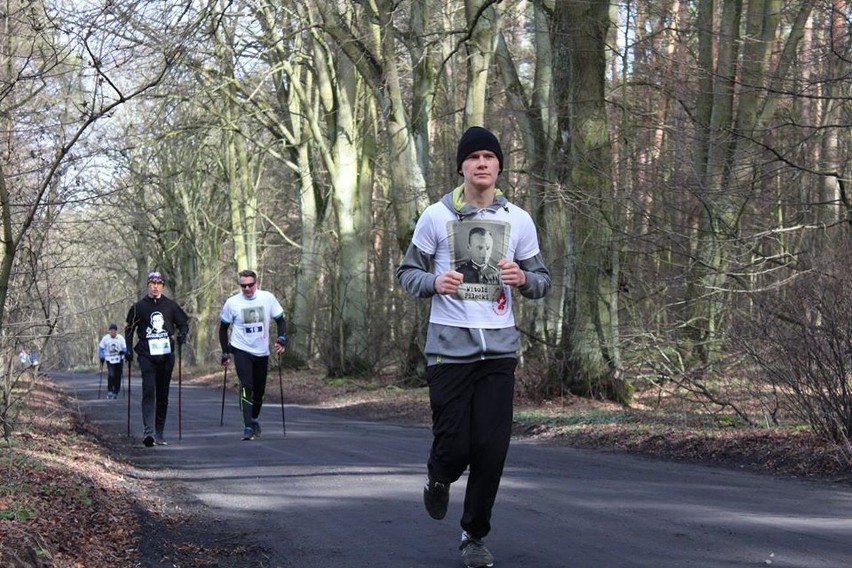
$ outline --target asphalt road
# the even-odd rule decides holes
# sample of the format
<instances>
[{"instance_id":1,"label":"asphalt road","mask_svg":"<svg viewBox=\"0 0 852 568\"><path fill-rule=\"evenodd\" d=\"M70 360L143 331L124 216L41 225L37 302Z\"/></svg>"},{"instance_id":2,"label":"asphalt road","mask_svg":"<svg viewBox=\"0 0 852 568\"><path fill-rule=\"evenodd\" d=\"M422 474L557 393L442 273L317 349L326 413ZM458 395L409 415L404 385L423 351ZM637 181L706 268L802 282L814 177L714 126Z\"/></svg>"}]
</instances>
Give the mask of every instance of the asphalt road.
<instances>
[{"instance_id":1,"label":"asphalt road","mask_svg":"<svg viewBox=\"0 0 852 568\"><path fill-rule=\"evenodd\" d=\"M242 427L233 393L228 393L224 424L220 428L221 390L184 385L181 391L181 432L178 440L178 381L172 384L170 414L166 432L169 446L149 448L142 447L138 374L131 395L131 437L127 437L127 399L97 400L98 375L50 373L58 384L76 395L89 420L133 446L129 455L138 469L189 504L195 514L237 532L248 532L269 551L268 565L283 568L462 568L457 546L465 477L452 487L449 513L444 521L431 520L422 508L421 495L430 436L428 429L359 421L304 407L286 405L286 437L282 429L281 405L267 404L261 414L262 438L249 442L241 441ZM852 486L786 479L722 469L671 463L618 454L557 447L526 441L513 441L487 542L500 568L596 568L735 567L762 566L806 568L852 568ZM277 380L272 375L270 387L278 390Z\"/></svg>"}]
</instances>

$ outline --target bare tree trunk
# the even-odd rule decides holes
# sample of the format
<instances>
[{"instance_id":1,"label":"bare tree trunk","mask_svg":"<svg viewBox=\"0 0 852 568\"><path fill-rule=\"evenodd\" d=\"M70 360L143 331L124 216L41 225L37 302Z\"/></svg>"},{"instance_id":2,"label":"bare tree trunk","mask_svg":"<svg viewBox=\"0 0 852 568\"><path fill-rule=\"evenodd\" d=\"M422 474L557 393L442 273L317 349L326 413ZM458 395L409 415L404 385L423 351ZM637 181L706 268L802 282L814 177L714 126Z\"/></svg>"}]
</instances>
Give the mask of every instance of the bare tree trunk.
<instances>
[{"instance_id":1,"label":"bare tree trunk","mask_svg":"<svg viewBox=\"0 0 852 568\"><path fill-rule=\"evenodd\" d=\"M781 92L784 78L788 75L812 7L808 1L802 4L781 51L774 72L770 74L771 58L776 49L780 10L777 0L761 0L747 4L745 27L747 41L741 41L740 32L743 6L736 0L725 0L722 5L717 44L709 33L701 36L700 61L712 61L715 52L715 72L702 84L712 84L712 98L700 100L699 124L706 124L700 147L702 163L695 169L699 174L697 186L701 204L694 246L694 263L688 291L689 316L687 322L694 355L703 365L712 365L719 359L723 346L723 332L727 324L730 301L728 273L740 254L736 243L739 238L741 213L760 187L756 169L767 135L764 131L777 106L776 93ZM711 2L700 2L701 13L712 13Z\"/></svg>"},{"instance_id":2,"label":"bare tree trunk","mask_svg":"<svg viewBox=\"0 0 852 568\"><path fill-rule=\"evenodd\" d=\"M712 59L712 52L717 51L715 71L711 76L712 94L707 110L708 121L702 148L706 149L701 169L703 175L698 184L703 206L699 211L698 229L694 243L694 268L688 295L690 307L687 325L695 353L705 363L712 361L718 353L717 339L721 324L724 281L724 268L728 262L725 240L731 229L732 201L725 186L733 120L733 106L736 48L739 38L740 13L738 0L724 0L719 34L721 39L718 45L702 44L702 59ZM702 0L698 11L706 4Z\"/></svg>"},{"instance_id":3,"label":"bare tree trunk","mask_svg":"<svg viewBox=\"0 0 852 568\"><path fill-rule=\"evenodd\" d=\"M495 44L499 31L499 20L492 0L465 0L465 14L470 36L469 41L465 42L465 48L467 52L467 96L464 117L465 126L484 125L486 105L486 94L489 81L489 72L494 54Z\"/></svg>"},{"instance_id":4,"label":"bare tree trunk","mask_svg":"<svg viewBox=\"0 0 852 568\"><path fill-rule=\"evenodd\" d=\"M316 350L316 343L314 329L318 303L318 291L324 251L324 240L322 236L322 220L324 216L320 209L311 177L311 168L307 143L302 143L297 147L298 155L297 163L301 165L301 173L299 177L300 193L300 211L301 231L300 236L301 252L295 276L295 295L292 306L292 314L290 318L289 334L292 338L291 349L298 357L308 360Z\"/></svg>"},{"instance_id":5,"label":"bare tree trunk","mask_svg":"<svg viewBox=\"0 0 852 568\"><path fill-rule=\"evenodd\" d=\"M398 227L398 246L401 251L407 246L419 213L428 205L424 167L418 157L418 146L422 147L422 123L415 131L404 93L397 56L398 39L390 18L394 13L393 6L382 2L375 6L376 10L361 17L365 22L378 21L379 25L368 34L362 35L370 40L365 42L356 28L362 19L354 18L345 10L337 11L333 6L320 2L317 9L322 15L326 31L335 41L357 71L372 95L376 99L385 123L384 133L386 150L389 157L389 184L394 190L394 197L391 202ZM419 100L432 96L426 88L428 83L420 83ZM369 350L369 346L363 342L367 335L358 338L362 342L360 348ZM410 38L421 42L426 38Z\"/></svg>"},{"instance_id":6,"label":"bare tree trunk","mask_svg":"<svg viewBox=\"0 0 852 568\"><path fill-rule=\"evenodd\" d=\"M817 212L817 222L826 226L831 226L837 223L846 223L849 227L848 231L852 231L852 188L849 184L849 164L844 162L843 128L831 126L844 124L844 107L848 111L848 104L843 103L852 99L852 88L849 81L828 84L827 92L820 99L820 110L819 114L821 126L826 127L826 134L820 149L821 170L826 173L821 180L818 202L829 204ZM845 3L841 0L833 0L835 8L831 13L833 17L829 29L821 31L821 36L827 44L832 42L833 51L844 54L843 38L848 36L848 18L843 18ZM849 59L838 60L833 67L831 75L839 77L848 71ZM847 41L845 52L848 58L850 48ZM820 242L820 249L826 244ZM818 235L826 235L822 231Z\"/></svg>"},{"instance_id":7,"label":"bare tree trunk","mask_svg":"<svg viewBox=\"0 0 852 568\"><path fill-rule=\"evenodd\" d=\"M358 374L371 369L369 336L367 279L369 266L370 192L363 194L364 188L360 181L360 164L359 159L361 140L355 120L357 100L357 81L353 68L340 59L337 63L334 85L320 85L320 89L335 88L335 119L330 131L335 170L331 172L334 190L334 205L338 239L337 261L335 281L336 290L333 328L336 340L332 345L331 374L336 375Z\"/></svg>"},{"instance_id":8,"label":"bare tree trunk","mask_svg":"<svg viewBox=\"0 0 852 568\"><path fill-rule=\"evenodd\" d=\"M215 23L212 36L215 42L214 48L218 65L217 78L221 83L218 88L224 95L218 116L223 138L221 164L230 199L231 235L234 247L234 259L238 270L257 269L257 189L253 174L255 170L247 154L246 143L240 131L241 113L238 104L238 80L235 76L233 46L231 45L232 31L223 20Z\"/></svg>"},{"instance_id":9,"label":"bare tree trunk","mask_svg":"<svg viewBox=\"0 0 852 568\"><path fill-rule=\"evenodd\" d=\"M560 115L560 131L568 133L566 144L560 148L566 159L561 182L575 212L567 222L568 277L565 282L562 346L564 360L553 369L573 393L602 396L628 405L631 401L634 388L622 378L618 329L618 307L619 252L614 235L611 169L611 150L605 109L604 88L606 75L605 48L610 23L608 1L580 2L573 0L560 0L555 3L553 41L555 60L566 62L555 74L554 87Z\"/></svg>"},{"instance_id":10,"label":"bare tree trunk","mask_svg":"<svg viewBox=\"0 0 852 568\"><path fill-rule=\"evenodd\" d=\"M518 326L525 340L522 346L522 360L529 354L543 361L554 358L553 349L562 326L562 311L566 262L566 217L565 204L553 187L558 176L555 158L555 148L558 137L557 113L553 110L553 56L551 43L549 15L541 4L533 5L535 26L535 72L532 88L528 93L509 48L513 44L521 43L522 39L507 36L521 30L506 30L498 37L495 58L510 106L515 109L514 118L524 151L523 171L516 175L526 174L528 186L523 188L529 200L529 208L537 225L541 251L550 270L552 285L550 293L541 301L523 303L517 307Z\"/></svg>"}]
</instances>

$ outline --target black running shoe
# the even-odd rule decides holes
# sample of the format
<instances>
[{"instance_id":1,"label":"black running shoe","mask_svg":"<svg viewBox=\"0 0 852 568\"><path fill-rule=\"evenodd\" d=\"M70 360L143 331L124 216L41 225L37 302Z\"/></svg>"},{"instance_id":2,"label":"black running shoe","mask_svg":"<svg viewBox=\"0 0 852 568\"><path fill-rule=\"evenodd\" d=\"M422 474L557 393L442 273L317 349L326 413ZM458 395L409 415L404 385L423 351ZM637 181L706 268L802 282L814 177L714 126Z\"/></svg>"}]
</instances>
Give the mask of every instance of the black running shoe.
<instances>
[{"instance_id":1,"label":"black running shoe","mask_svg":"<svg viewBox=\"0 0 852 568\"><path fill-rule=\"evenodd\" d=\"M146 434L143 439L143 443L146 447L150 447L154 446L155 442L154 436L150 434Z\"/></svg>"},{"instance_id":2,"label":"black running shoe","mask_svg":"<svg viewBox=\"0 0 852 568\"><path fill-rule=\"evenodd\" d=\"M244 433L242 439L242 440L247 441L253 440L255 438L254 429L250 427L246 427L245 429L244 427Z\"/></svg>"},{"instance_id":3,"label":"black running shoe","mask_svg":"<svg viewBox=\"0 0 852 568\"><path fill-rule=\"evenodd\" d=\"M449 492L450 484L438 482L431 479L428 475L423 492L424 505L428 513L433 519L440 520L446 516L449 499Z\"/></svg>"},{"instance_id":4,"label":"black running shoe","mask_svg":"<svg viewBox=\"0 0 852 568\"><path fill-rule=\"evenodd\" d=\"M494 566L494 559L491 553L485 546L481 539L475 538L465 534L460 546L461 554L466 567L471 568L488 568Z\"/></svg>"},{"instance_id":5,"label":"black running shoe","mask_svg":"<svg viewBox=\"0 0 852 568\"><path fill-rule=\"evenodd\" d=\"M258 421L254 420L253 422L252 420L252 427L255 439L261 436L261 427Z\"/></svg>"},{"instance_id":6,"label":"black running shoe","mask_svg":"<svg viewBox=\"0 0 852 568\"><path fill-rule=\"evenodd\" d=\"M158 432L156 433L155 434L154 441L155 445L159 445L163 446L168 444L167 443L164 438L163 433L159 432Z\"/></svg>"}]
</instances>

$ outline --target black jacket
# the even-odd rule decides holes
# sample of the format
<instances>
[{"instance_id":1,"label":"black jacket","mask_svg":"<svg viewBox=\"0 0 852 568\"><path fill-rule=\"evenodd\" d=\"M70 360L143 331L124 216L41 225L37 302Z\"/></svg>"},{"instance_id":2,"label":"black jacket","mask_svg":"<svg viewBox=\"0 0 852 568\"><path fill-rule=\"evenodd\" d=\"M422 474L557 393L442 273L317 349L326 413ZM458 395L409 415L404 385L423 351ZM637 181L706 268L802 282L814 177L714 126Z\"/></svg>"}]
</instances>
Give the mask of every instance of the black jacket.
<instances>
[{"instance_id":1,"label":"black jacket","mask_svg":"<svg viewBox=\"0 0 852 568\"><path fill-rule=\"evenodd\" d=\"M181 307L173 300L165 296L156 299L147 295L131 306L126 318L125 337L128 343L128 349L133 349L137 354L151 357L162 354L151 355L151 346L168 340L171 354L175 353L175 338L182 344L185 340L189 330L188 317Z\"/></svg>"}]
</instances>

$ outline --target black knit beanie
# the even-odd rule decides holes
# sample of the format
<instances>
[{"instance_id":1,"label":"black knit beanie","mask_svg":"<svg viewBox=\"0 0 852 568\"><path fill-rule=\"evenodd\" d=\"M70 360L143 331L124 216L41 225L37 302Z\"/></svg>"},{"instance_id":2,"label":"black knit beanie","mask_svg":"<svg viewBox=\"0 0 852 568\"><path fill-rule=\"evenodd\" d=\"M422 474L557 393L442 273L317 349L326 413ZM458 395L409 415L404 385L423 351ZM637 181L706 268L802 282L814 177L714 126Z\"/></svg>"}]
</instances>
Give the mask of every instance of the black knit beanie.
<instances>
[{"instance_id":1,"label":"black knit beanie","mask_svg":"<svg viewBox=\"0 0 852 568\"><path fill-rule=\"evenodd\" d=\"M499 171L503 172L503 153L499 142L493 133L483 127L473 126L464 132L459 142L457 152L457 172L461 174L462 163L468 155L476 151L487 150L492 152L496 155L499 162Z\"/></svg>"}]
</instances>

